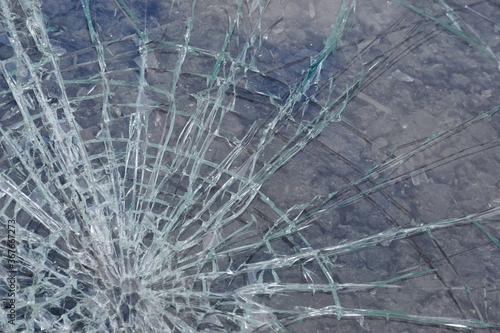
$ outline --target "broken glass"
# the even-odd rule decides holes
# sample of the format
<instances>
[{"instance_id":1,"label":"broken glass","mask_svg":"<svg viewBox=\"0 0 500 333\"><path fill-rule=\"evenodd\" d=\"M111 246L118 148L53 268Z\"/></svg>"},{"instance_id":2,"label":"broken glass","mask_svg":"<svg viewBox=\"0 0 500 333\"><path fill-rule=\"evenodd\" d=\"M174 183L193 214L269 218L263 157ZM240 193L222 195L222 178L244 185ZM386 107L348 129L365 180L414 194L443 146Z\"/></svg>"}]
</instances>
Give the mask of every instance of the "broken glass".
<instances>
[{"instance_id":1,"label":"broken glass","mask_svg":"<svg viewBox=\"0 0 500 333\"><path fill-rule=\"evenodd\" d=\"M489 331L500 329L500 241L499 122L500 6L494 2L461 0L407 1L150 0L70 1L0 0L0 202L2 257L0 326L5 332L282 332L382 331L441 332L463 328Z\"/></svg>"}]
</instances>

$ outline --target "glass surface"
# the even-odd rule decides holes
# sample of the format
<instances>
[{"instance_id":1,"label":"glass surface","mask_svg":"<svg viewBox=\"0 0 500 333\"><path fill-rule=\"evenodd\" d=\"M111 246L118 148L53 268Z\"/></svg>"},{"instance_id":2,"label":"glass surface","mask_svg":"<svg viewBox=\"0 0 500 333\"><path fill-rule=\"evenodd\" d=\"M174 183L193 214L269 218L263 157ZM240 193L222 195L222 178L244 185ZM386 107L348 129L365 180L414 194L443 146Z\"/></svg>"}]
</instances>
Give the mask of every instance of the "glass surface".
<instances>
[{"instance_id":1,"label":"glass surface","mask_svg":"<svg viewBox=\"0 0 500 333\"><path fill-rule=\"evenodd\" d=\"M2 251L0 329L6 332L383 332L453 332L460 328L491 332L500 330L500 180L500 117L500 5L493 1L271 0L129 1L0 0L0 231Z\"/></svg>"}]
</instances>

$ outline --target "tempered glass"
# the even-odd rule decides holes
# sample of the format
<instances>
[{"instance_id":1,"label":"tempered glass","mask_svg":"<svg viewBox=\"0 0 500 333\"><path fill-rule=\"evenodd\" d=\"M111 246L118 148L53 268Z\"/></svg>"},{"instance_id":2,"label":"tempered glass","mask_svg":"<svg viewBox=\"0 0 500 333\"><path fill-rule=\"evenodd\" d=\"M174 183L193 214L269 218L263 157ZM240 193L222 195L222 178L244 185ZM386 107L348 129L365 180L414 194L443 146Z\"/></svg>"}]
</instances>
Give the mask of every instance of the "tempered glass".
<instances>
[{"instance_id":1,"label":"tempered glass","mask_svg":"<svg viewBox=\"0 0 500 333\"><path fill-rule=\"evenodd\" d=\"M110 0L106 1L0 0L0 205L2 248L0 325L5 332L360 332L449 332L462 328L488 332L500 329L500 184L499 180L500 36L500 4L486 1L199 0Z\"/></svg>"}]
</instances>

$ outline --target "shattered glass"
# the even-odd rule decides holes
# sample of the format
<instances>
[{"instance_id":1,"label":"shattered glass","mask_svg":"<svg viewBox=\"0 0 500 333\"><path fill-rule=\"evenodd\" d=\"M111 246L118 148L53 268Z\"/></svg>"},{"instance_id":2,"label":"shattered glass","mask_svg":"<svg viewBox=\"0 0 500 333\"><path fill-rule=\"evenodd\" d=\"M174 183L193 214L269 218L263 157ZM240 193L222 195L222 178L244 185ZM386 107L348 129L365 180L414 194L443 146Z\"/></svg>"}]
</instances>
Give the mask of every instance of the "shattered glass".
<instances>
[{"instance_id":1,"label":"shattered glass","mask_svg":"<svg viewBox=\"0 0 500 333\"><path fill-rule=\"evenodd\" d=\"M500 162L500 71L500 5L496 2L460 0L409 1L271 0L112 0L106 1L0 0L0 234L2 239L1 298L7 297L7 220L15 220L17 245L16 320L9 324L5 306L0 309L0 326L4 332L360 332L448 332L461 328L489 331L500 330L500 184L497 170Z\"/></svg>"}]
</instances>

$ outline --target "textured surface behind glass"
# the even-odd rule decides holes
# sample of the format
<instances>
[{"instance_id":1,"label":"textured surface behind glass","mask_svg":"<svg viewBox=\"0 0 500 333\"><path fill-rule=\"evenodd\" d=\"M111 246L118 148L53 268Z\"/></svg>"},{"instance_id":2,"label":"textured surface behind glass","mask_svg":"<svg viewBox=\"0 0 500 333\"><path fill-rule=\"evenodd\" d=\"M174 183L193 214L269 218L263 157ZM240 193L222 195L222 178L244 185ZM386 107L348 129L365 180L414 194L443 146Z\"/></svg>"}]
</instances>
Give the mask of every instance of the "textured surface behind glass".
<instances>
[{"instance_id":1,"label":"textured surface behind glass","mask_svg":"<svg viewBox=\"0 0 500 333\"><path fill-rule=\"evenodd\" d=\"M500 330L500 181L497 174L500 161L500 71L500 6L496 2L455 0L413 1L268 0L136 1L0 0L0 231L2 251L0 329L6 332L360 332L449 332L464 328L488 332ZM16 221L16 319L10 322L5 302L9 292L8 220Z\"/></svg>"}]
</instances>

